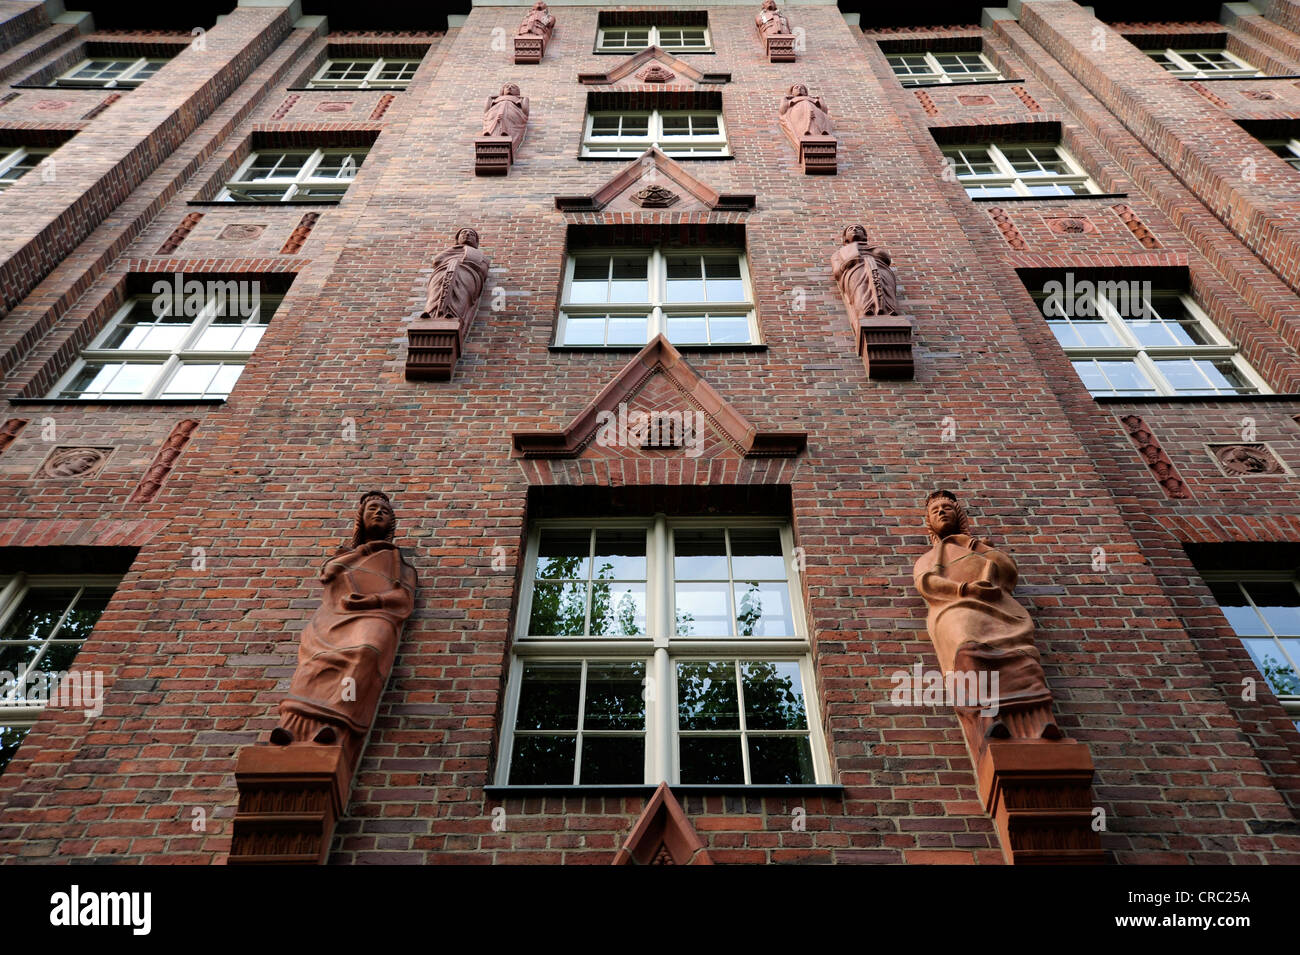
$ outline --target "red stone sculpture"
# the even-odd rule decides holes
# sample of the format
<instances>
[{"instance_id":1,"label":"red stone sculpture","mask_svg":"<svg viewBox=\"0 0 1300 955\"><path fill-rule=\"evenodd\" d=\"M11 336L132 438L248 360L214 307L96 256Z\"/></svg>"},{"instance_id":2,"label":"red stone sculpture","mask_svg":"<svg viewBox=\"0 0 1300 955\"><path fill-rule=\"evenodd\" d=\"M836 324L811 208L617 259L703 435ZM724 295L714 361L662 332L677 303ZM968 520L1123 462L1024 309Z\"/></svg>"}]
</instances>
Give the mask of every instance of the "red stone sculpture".
<instances>
[{"instance_id":1,"label":"red stone sculpture","mask_svg":"<svg viewBox=\"0 0 1300 955\"><path fill-rule=\"evenodd\" d=\"M402 629L413 610L418 575L393 542L397 522L388 496L373 490L363 496L358 507L352 540L325 563L320 579L325 589L321 605L302 632L296 669L288 694L280 704L281 724L271 733L271 742L283 746L297 741L343 745L345 752L356 752L371 726L395 656Z\"/></svg>"},{"instance_id":2,"label":"red stone sculpture","mask_svg":"<svg viewBox=\"0 0 1300 955\"><path fill-rule=\"evenodd\" d=\"M179 422L172 430L150 467L128 501L140 503L151 501L156 495L200 422L196 419L186 419Z\"/></svg>"},{"instance_id":3,"label":"red stone sculpture","mask_svg":"<svg viewBox=\"0 0 1300 955\"><path fill-rule=\"evenodd\" d=\"M857 350L870 377L874 379L897 379L914 377L911 319L898 315L897 278L889 252L871 244L863 225L846 226L841 233L842 244L832 257L832 272L843 297L856 338Z\"/></svg>"},{"instance_id":4,"label":"red stone sculpture","mask_svg":"<svg viewBox=\"0 0 1300 955\"><path fill-rule=\"evenodd\" d=\"M783 99L779 112L782 128L798 152L800 164L806 174L835 174L837 170L836 141L829 113L823 100L810 95L807 86L795 83Z\"/></svg>"},{"instance_id":5,"label":"red stone sculpture","mask_svg":"<svg viewBox=\"0 0 1300 955\"><path fill-rule=\"evenodd\" d=\"M475 229L463 228L457 232L454 245L435 257L424 311L418 321L409 325L406 376L408 380L449 380L461 352L463 341L473 319L491 262L478 248L479 237Z\"/></svg>"},{"instance_id":6,"label":"red stone sculpture","mask_svg":"<svg viewBox=\"0 0 1300 955\"><path fill-rule=\"evenodd\" d=\"M547 4L542 0L538 0L518 27L514 41L514 60L515 64L540 63L556 25L556 18L550 14Z\"/></svg>"},{"instance_id":7,"label":"red stone sculpture","mask_svg":"<svg viewBox=\"0 0 1300 955\"><path fill-rule=\"evenodd\" d=\"M488 98L485 110L482 133L475 141L475 171L477 175L506 175L525 133L529 116L529 99L521 95L519 86L512 83L503 85L500 94Z\"/></svg>"},{"instance_id":8,"label":"red stone sculpture","mask_svg":"<svg viewBox=\"0 0 1300 955\"><path fill-rule=\"evenodd\" d=\"M775 0L764 0L761 10L755 17L755 24L760 36L764 41L770 62L794 62L796 58L795 53L795 38L790 28L788 19L778 11Z\"/></svg>"}]
</instances>

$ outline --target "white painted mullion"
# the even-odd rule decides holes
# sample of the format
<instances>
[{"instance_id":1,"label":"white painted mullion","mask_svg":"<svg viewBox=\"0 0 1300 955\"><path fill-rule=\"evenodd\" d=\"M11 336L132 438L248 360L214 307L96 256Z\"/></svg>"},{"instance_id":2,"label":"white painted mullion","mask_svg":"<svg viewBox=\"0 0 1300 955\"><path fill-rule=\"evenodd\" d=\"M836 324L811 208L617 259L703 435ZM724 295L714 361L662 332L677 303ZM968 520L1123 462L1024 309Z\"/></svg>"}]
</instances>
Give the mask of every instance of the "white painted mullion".
<instances>
[{"instance_id":1,"label":"white painted mullion","mask_svg":"<svg viewBox=\"0 0 1300 955\"><path fill-rule=\"evenodd\" d=\"M588 660L584 657L580 663L580 681L574 755L575 763L572 781L574 785L579 785L582 759L582 745L585 720L585 701L587 682Z\"/></svg>"},{"instance_id":2,"label":"white painted mullion","mask_svg":"<svg viewBox=\"0 0 1300 955\"><path fill-rule=\"evenodd\" d=\"M745 709L743 678L740 658L732 659L733 674L737 691L738 715L738 723L740 730L740 739L742 754L742 779L745 785L751 784L750 760L748 750L748 730Z\"/></svg>"}]
</instances>

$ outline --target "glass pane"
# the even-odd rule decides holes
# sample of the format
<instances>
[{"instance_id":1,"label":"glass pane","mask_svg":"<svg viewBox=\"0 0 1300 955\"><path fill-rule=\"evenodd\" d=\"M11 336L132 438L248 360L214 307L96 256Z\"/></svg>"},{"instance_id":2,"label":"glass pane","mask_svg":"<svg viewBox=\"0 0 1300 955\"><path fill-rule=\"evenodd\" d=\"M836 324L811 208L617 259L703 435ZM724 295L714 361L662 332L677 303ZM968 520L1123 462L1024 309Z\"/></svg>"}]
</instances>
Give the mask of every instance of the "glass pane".
<instances>
[{"instance_id":1,"label":"glass pane","mask_svg":"<svg viewBox=\"0 0 1300 955\"><path fill-rule=\"evenodd\" d=\"M645 583L601 582L592 585L591 636L643 636L646 632L646 587Z\"/></svg>"},{"instance_id":2,"label":"glass pane","mask_svg":"<svg viewBox=\"0 0 1300 955\"><path fill-rule=\"evenodd\" d=\"M1245 637L1267 635L1268 631L1261 617L1248 602L1235 582L1214 582L1210 587L1217 603L1237 635Z\"/></svg>"},{"instance_id":3,"label":"glass pane","mask_svg":"<svg viewBox=\"0 0 1300 955\"><path fill-rule=\"evenodd\" d=\"M36 671L47 673L57 673L67 671L71 666L82 644L77 642L52 641L36 666Z\"/></svg>"},{"instance_id":4,"label":"glass pane","mask_svg":"<svg viewBox=\"0 0 1300 955\"><path fill-rule=\"evenodd\" d=\"M649 290L647 277L648 269L648 258L643 255L638 256L615 256L613 262L613 276L610 285L610 302L649 302Z\"/></svg>"},{"instance_id":5,"label":"glass pane","mask_svg":"<svg viewBox=\"0 0 1300 955\"><path fill-rule=\"evenodd\" d=\"M707 324L705 316L671 316L667 318L667 337L675 344L707 344L709 340Z\"/></svg>"},{"instance_id":6,"label":"glass pane","mask_svg":"<svg viewBox=\"0 0 1300 955\"><path fill-rule=\"evenodd\" d=\"M747 317L713 317L709 319L711 340L714 344L731 343L747 343L751 341L749 321Z\"/></svg>"},{"instance_id":7,"label":"glass pane","mask_svg":"<svg viewBox=\"0 0 1300 955\"><path fill-rule=\"evenodd\" d=\"M1155 392L1155 387L1133 361L1121 362L1102 361L1097 364L1116 392L1123 394L1147 394Z\"/></svg>"},{"instance_id":8,"label":"glass pane","mask_svg":"<svg viewBox=\"0 0 1300 955\"><path fill-rule=\"evenodd\" d=\"M0 773L2 773L12 759L31 727L27 726L0 725Z\"/></svg>"},{"instance_id":9,"label":"glass pane","mask_svg":"<svg viewBox=\"0 0 1300 955\"><path fill-rule=\"evenodd\" d=\"M677 582L675 586L675 609L676 633L685 636L729 636L733 634L728 597L728 584L724 582L706 583L687 583Z\"/></svg>"},{"instance_id":10,"label":"glass pane","mask_svg":"<svg viewBox=\"0 0 1300 955\"><path fill-rule=\"evenodd\" d=\"M662 117L663 132L665 136L688 136L690 132L690 117L682 114L667 114Z\"/></svg>"},{"instance_id":11,"label":"glass pane","mask_svg":"<svg viewBox=\"0 0 1300 955\"><path fill-rule=\"evenodd\" d=\"M620 131L620 116L616 114L593 114L591 118L591 136L618 136Z\"/></svg>"},{"instance_id":12,"label":"glass pane","mask_svg":"<svg viewBox=\"0 0 1300 955\"><path fill-rule=\"evenodd\" d=\"M222 398L227 397L234 387L243 370L243 365L226 364L221 366L207 390L206 397L213 398Z\"/></svg>"},{"instance_id":13,"label":"glass pane","mask_svg":"<svg viewBox=\"0 0 1300 955\"><path fill-rule=\"evenodd\" d=\"M5 681L0 687L0 693L8 692L11 688L17 684L17 677L21 675L35 658L42 648L42 642L18 644L0 644L0 672L11 674L15 679Z\"/></svg>"},{"instance_id":14,"label":"glass pane","mask_svg":"<svg viewBox=\"0 0 1300 955\"><path fill-rule=\"evenodd\" d=\"M674 558L674 575L677 580L727 580L726 546L723 530L694 530L674 529L673 534Z\"/></svg>"},{"instance_id":15,"label":"glass pane","mask_svg":"<svg viewBox=\"0 0 1300 955\"><path fill-rule=\"evenodd\" d=\"M732 575L738 580L787 580L787 574L779 532L775 528L747 529L731 529Z\"/></svg>"},{"instance_id":16,"label":"glass pane","mask_svg":"<svg viewBox=\"0 0 1300 955\"><path fill-rule=\"evenodd\" d=\"M583 636L585 631L587 586L586 582L562 583L539 582L534 585L533 597L528 631L530 635L547 636Z\"/></svg>"},{"instance_id":17,"label":"glass pane","mask_svg":"<svg viewBox=\"0 0 1300 955\"><path fill-rule=\"evenodd\" d=\"M608 737L584 735L582 742L582 759L580 784L623 784L644 782L645 772L645 748L644 737Z\"/></svg>"},{"instance_id":18,"label":"glass pane","mask_svg":"<svg viewBox=\"0 0 1300 955\"><path fill-rule=\"evenodd\" d=\"M584 724L584 730L645 730L645 702L644 697L645 665L643 661L630 662L588 663ZM586 759L584 746L584 764Z\"/></svg>"},{"instance_id":19,"label":"glass pane","mask_svg":"<svg viewBox=\"0 0 1300 955\"><path fill-rule=\"evenodd\" d=\"M608 322L607 345L644 345L648 340L648 317L640 316L636 317L611 317Z\"/></svg>"},{"instance_id":20,"label":"glass pane","mask_svg":"<svg viewBox=\"0 0 1300 955\"><path fill-rule=\"evenodd\" d=\"M547 530L541 532L539 544L536 577L552 579L586 580L590 577L589 560L591 537L589 531Z\"/></svg>"},{"instance_id":21,"label":"glass pane","mask_svg":"<svg viewBox=\"0 0 1300 955\"><path fill-rule=\"evenodd\" d=\"M749 730L762 729L807 729L807 719L800 670L798 662L747 661L740 663L745 701L746 725Z\"/></svg>"},{"instance_id":22,"label":"glass pane","mask_svg":"<svg viewBox=\"0 0 1300 955\"><path fill-rule=\"evenodd\" d=\"M739 259L735 257L705 258L705 265L708 300L714 302L739 302L747 300L741 275Z\"/></svg>"},{"instance_id":23,"label":"glass pane","mask_svg":"<svg viewBox=\"0 0 1300 955\"><path fill-rule=\"evenodd\" d=\"M203 398L216 375L220 366L213 364L185 364L180 367L164 387L161 396L170 398L183 397Z\"/></svg>"},{"instance_id":24,"label":"glass pane","mask_svg":"<svg viewBox=\"0 0 1300 955\"><path fill-rule=\"evenodd\" d=\"M44 588L29 590L0 636L0 640L40 642L50 637L55 627L78 593L78 588Z\"/></svg>"},{"instance_id":25,"label":"glass pane","mask_svg":"<svg viewBox=\"0 0 1300 955\"><path fill-rule=\"evenodd\" d=\"M595 578L613 580L646 580L646 531L638 529L627 531L601 531L596 534L595 549Z\"/></svg>"},{"instance_id":26,"label":"glass pane","mask_svg":"<svg viewBox=\"0 0 1300 955\"><path fill-rule=\"evenodd\" d=\"M679 744L680 779L682 784L744 784L744 778L740 736L735 736L712 737L680 737Z\"/></svg>"},{"instance_id":27,"label":"glass pane","mask_svg":"<svg viewBox=\"0 0 1300 955\"><path fill-rule=\"evenodd\" d=\"M732 661L699 661L677 663L678 720L680 730L739 729L739 707L737 697L735 669Z\"/></svg>"},{"instance_id":28,"label":"glass pane","mask_svg":"<svg viewBox=\"0 0 1300 955\"><path fill-rule=\"evenodd\" d=\"M1300 636L1300 596L1291 582L1251 582L1246 584L1246 588L1267 623L1277 636Z\"/></svg>"},{"instance_id":29,"label":"glass pane","mask_svg":"<svg viewBox=\"0 0 1300 955\"><path fill-rule=\"evenodd\" d=\"M700 257L695 255L674 255L667 257L667 277L666 300L670 302L700 302L705 301L703 273Z\"/></svg>"},{"instance_id":30,"label":"glass pane","mask_svg":"<svg viewBox=\"0 0 1300 955\"><path fill-rule=\"evenodd\" d=\"M790 605L787 583L737 582L734 586L734 593L736 609L736 631L740 636L767 637L781 637L794 635L793 617Z\"/></svg>"},{"instance_id":31,"label":"glass pane","mask_svg":"<svg viewBox=\"0 0 1300 955\"><path fill-rule=\"evenodd\" d=\"M56 635L57 639L81 642L88 638L94 626L106 608L113 594L113 588L86 588Z\"/></svg>"},{"instance_id":32,"label":"glass pane","mask_svg":"<svg viewBox=\"0 0 1300 955\"><path fill-rule=\"evenodd\" d=\"M562 344L569 345L604 345L606 321L604 316L589 318L581 318L569 316L565 318Z\"/></svg>"},{"instance_id":33,"label":"glass pane","mask_svg":"<svg viewBox=\"0 0 1300 955\"><path fill-rule=\"evenodd\" d=\"M529 735L515 737L509 782L515 785L567 785L573 783L576 746L576 736Z\"/></svg>"},{"instance_id":34,"label":"glass pane","mask_svg":"<svg viewBox=\"0 0 1300 955\"><path fill-rule=\"evenodd\" d=\"M749 736L749 751L751 784L812 784L816 782L809 742L806 737L761 737Z\"/></svg>"},{"instance_id":35,"label":"glass pane","mask_svg":"<svg viewBox=\"0 0 1300 955\"><path fill-rule=\"evenodd\" d=\"M577 728L579 692L581 680L581 664L577 662L541 662L524 665L516 723L516 730L564 730Z\"/></svg>"}]
</instances>

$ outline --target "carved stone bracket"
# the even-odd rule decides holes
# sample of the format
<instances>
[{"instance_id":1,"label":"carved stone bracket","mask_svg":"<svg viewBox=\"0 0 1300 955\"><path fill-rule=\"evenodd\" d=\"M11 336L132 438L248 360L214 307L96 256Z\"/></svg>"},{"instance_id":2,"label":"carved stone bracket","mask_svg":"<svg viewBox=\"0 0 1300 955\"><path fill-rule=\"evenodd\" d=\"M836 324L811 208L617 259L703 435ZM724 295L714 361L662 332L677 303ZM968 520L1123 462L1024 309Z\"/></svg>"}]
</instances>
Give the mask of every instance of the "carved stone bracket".
<instances>
[{"instance_id":1,"label":"carved stone bracket","mask_svg":"<svg viewBox=\"0 0 1300 955\"><path fill-rule=\"evenodd\" d=\"M857 352L862 360L869 379L882 380L912 379L914 375L914 362L912 346L913 320L908 316L890 315L855 319Z\"/></svg>"},{"instance_id":2,"label":"carved stone bracket","mask_svg":"<svg viewBox=\"0 0 1300 955\"><path fill-rule=\"evenodd\" d=\"M514 36L514 64L536 64L541 62L549 37L542 35L536 36Z\"/></svg>"},{"instance_id":3,"label":"carved stone bracket","mask_svg":"<svg viewBox=\"0 0 1300 955\"><path fill-rule=\"evenodd\" d=\"M336 823L345 807L351 780L342 746L304 743L285 746L246 746L240 751L235 770L238 798L228 865L268 864L325 864Z\"/></svg>"},{"instance_id":4,"label":"carved stone bracket","mask_svg":"<svg viewBox=\"0 0 1300 955\"><path fill-rule=\"evenodd\" d=\"M766 48L769 61L774 63L781 62L796 62L795 43L795 37L791 35L778 35L766 37Z\"/></svg>"},{"instance_id":5,"label":"carved stone bracket","mask_svg":"<svg viewBox=\"0 0 1300 955\"><path fill-rule=\"evenodd\" d=\"M613 865L713 865L707 849L669 788L667 782L662 782L651 797L613 861Z\"/></svg>"},{"instance_id":6,"label":"carved stone bracket","mask_svg":"<svg viewBox=\"0 0 1300 955\"><path fill-rule=\"evenodd\" d=\"M481 176L506 175L514 158L514 145L510 139L499 137L476 137L475 142L475 174Z\"/></svg>"},{"instance_id":7,"label":"carved stone bracket","mask_svg":"<svg viewBox=\"0 0 1300 955\"><path fill-rule=\"evenodd\" d=\"M799 138L794 144L798 151L799 162L805 174L812 175L837 175L837 139L833 136L819 136L807 135Z\"/></svg>"},{"instance_id":8,"label":"carved stone bracket","mask_svg":"<svg viewBox=\"0 0 1300 955\"><path fill-rule=\"evenodd\" d=\"M408 349L405 373L406 380L450 380L461 353L462 336L460 325L457 321L440 320L417 320L408 327Z\"/></svg>"},{"instance_id":9,"label":"carved stone bracket","mask_svg":"<svg viewBox=\"0 0 1300 955\"><path fill-rule=\"evenodd\" d=\"M1103 864L1105 859L1098 832L1093 830L1092 795L1093 763L1087 746L1075 740L991 740L977 764L978 784L984 807L993 819L1007 863L1016 865L1055 864Z\"/></svg>"}]
</instances>

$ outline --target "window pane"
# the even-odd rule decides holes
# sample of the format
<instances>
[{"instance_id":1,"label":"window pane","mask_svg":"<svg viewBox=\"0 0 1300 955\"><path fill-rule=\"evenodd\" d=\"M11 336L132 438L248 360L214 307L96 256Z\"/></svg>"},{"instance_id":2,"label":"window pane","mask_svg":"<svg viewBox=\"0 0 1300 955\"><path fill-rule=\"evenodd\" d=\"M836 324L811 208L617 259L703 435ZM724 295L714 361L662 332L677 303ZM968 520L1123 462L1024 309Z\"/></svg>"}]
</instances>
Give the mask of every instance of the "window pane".
<instances>
[{"instance_id":1,"label":"window pane","mask_svg":"<svg viewBox=\"0 0 1300 955\"><path fill-rule=\"evenodd\" d=\"M31 728L30 726L0 725L0 773L2 773L15 754Z\"/></svg>"},{"instance_id":2,"label":"window pane","mask_svg":"<svg viewBox=\"0 0 1300 955\"><path fill-rule=\"evenodd\" d=\"M615 256L613 260L613 274L610 286L610 302L649 302L648 271L648 257L643 255Z\"/></svg>"},{"instance_id":3,"label":"window pane","mask_svg":"<svg viewBox=\"0 0 1300 955\"><path fill-rule=\"evenodd\" d=\"M679 729L684 730L739 729L739 708L736 689L735 667L732 661L708 661L704 662L683 662L677 664L677 692Z\"/></svg>"},{"instance_id":4,"label":"window pane","mask_svg":"<svg viewBox=\"0 0 1300 955\"><path fill-rule=\"evenodd\" d=\"M185 397L202 398L213 383L220 366L213 364L203 364L194 363L181 365L161 392L162 397L173 398Z\"/></svg>"},{"instance_id":5,"label":"window pane","mask_svg":"<svg viewBox=\"0 0 1300 955\"><path fill-rule=\"evenodd\" d=\"M546 735L515 736L509 781L512 785L567 785L573 783L575 755L577 739L575 735L568 736Z\"/></svg>"},{"instance_id":6,"label":"window pane","mask_svg":"<svg viewBox=\"0 0 1300 955\"><path fill-rule=\"evenodd\" d=\"M595 550L595 578L611 580L646 580L646 532L642 530L628 531L604 531L596 533Z\"/></svg>"},{"instance_id":7,"label":"window pane","mask_svg":"<svg viewBox=\"0 0 1300 955\"><path fill-rule=\"evenodd\" d=\"M639 661L622 663L589 663L587 681L584 723L584 730L645 730L645 662Z\"/></svg>"},{"instance_id":8,"label":"window pane","mask_svg":"<svg viewBox=\"0 0 1300 955\"><path fill-rule=\"evenodd\" d=\"M644 345L648 340L648 317L611 317L608 321L606 343L610 345Z\"/></svg>"},{"instance_id":9,"label":"window pane","mask_svg":"<svg viewBox=\"0 0 1300 955\"><path fill-rule=\"evenodd\" d=\"M674 575L677 580L727 580L726 545L723 530L691 530L675 529L673 533L674 555Z\"/></svg>"},{"instance_id":10,"label":"window pane","mask_svg":"<svg viewBox=\"0 0 1300 955\"><path fill-rule=\"evenodd\" d=\"M733 302L746 301L738 257L708 257L705 261L708 300L715 302Z\"/></svg>"},{"instance_id":11,"label":"window pane","mask_svg":"<svg viewBox=\"0 0 1300 955\"><path fill-rule=\"evenodd\" d=\"M736 631L740 636L773 637L794 636L794 631L787 584L783 582L777 583L737 582L734 586L734 593L736 609Z\"/></svg>"},{"instance_id":12,"label":"window pane","mask_svg":"<svg viewBox=\"0 0 1300 955\"><path fill-rule=\"evenodd\" d=\"M772 729L791 730L808 728L799 664L795 662L748 661L741 663L747 730Z\"/></svg>"},{"instance_id":13,"label":"window pane","mask_svg":"<svg viewBox=\"0 0 1300 955\"><path fill-rule=\"evenodd\" d=\"M569 316L565 318L562 345L603 345L605 341L606 318L602 316L596 317L575 317Z\"/></svg>"},{"instance_id":14,"label":"window pane","mask_svg":"<svg viewBox=\"0 0 1300 955\"><path fill-rule=\"evenodd\" d=\"M524 665L516 723L517 730L565 730L577 728L579 692L581 680L581 664L577 662L541 662Z\"/></svg>"},{"instance_id":15,"label":"window pane","mask_svg":"<svg viewBox=\"0 0 1300 955\"><path fill-rule=\"evenodd\" d=\"M582 763L579 783L584 784L623 784L643 782L645 774L645 744L643 736L612 737L584 735L582 742Z\"/></svg>"},{"instance_id":16,"label":"window pane","mask_svg":"<svg viewBox=\"0 0 1300 955\"><path fill-rule=\"evenodd\" d=\"M675 614L677 634L685 636L731 636L733 631L728 598L729 584L724 582L708 583L679 583L675 584L676 601Z\"/></svg>"},{"instance_id":17,"label":"window pane","mask_svg":"<svg viewBox=\"0 0 1300 955\"><path fill-rule=\"evenodd\" d=\"M751 341L750 327L748 318L742 317L715 317L709 319L711 341L715 344L730 343L747 343Z\"/></svg>"},{"instance_id":18,"label":"window pane","mask_svg":"<svg viewBox=\"0 0 1300 955\"><path fill-rule=\"evenodd\" d=\"M590 578L589 559L591 541L590 532L584 531L542 530L540 538L536 574L537 578L583 580Z\"/></svg>"},{"instance_id":19,"label":"window pane","mask_svg":"<svg viewBox=\"0 0 1300 955\"><path fill-rule=\"evenodd\" d=\"M816 782L809 742L806 737L774 737L750 736L748 740L749 749L751 784L811 784Z\"/></svg>"},{"instance_id":20,"label":"window pane","mask_svg":"<svg viewBox=\"0 0 1300 955\"><path fill-rule=\"evenodd\" d=\"M672 255L667 257L667 273L666 300L670 302L700 302L705 301L703 271L700 257L696 255Z\"/></svg>"},{"instance_id":21,"label":"window pane","mask_svg":"<svg viewBox=\"0 0 1300 955\"><path fill-rule=\"evenodd\" d=\"M1251 582L1246 585L1247 590L1267 623L1278 636L1300 636L1300 600L1294 585L1289 582Z\"/></svg>"},{"instance_id":22,"label":"window pane","mask_svg":"<svg viewBox=\"0 0 1300 955\"><path fill-rule=\"evenodd\" d=\"M551 583L538 581L534 587L528 634L542 636L582 636L585 632L587 583Z\"/></svg>"},{"instance_id":23,"label":"window pane","mask_svg":"<svg viewBox=\"0 0 1300 955\"><path fill-rule=\"evenodd\" d=\"M680 781L684 784L744 784L744 776L740 736L735 736L709 737L680 737L679 744Z\"/></svg>"},{"instance_id":24,"label":"window pane","mask_svg":"<svg viewBox=\"0 0 1300 955\"><path fill-rule=\"evenodd\" d=\"M1216 582L1210 585L1216 601L1230 624L1238 636L1266 636L1268 631L1262 618L1249 603L1235 582Z\"/></svg>"},{"instance_id":25,"label":"window pane","mask_svg":"<svg viewBox=\"0 0 1300 955\"><path fill-rule=\"evenodd\" d=\"M773 528L756 529L734 529L730 530L733 575L736 579L771 580L787 580L787 572L779 532Z\"/></svg>"},{"instance_id":26,"label":"window pane","mask_svg":"<svg viewBox=\"0 0 1300 955\"><path fill-rule=\"evenodd\" d=\"M646 587L645 583L601 582L592 585L591 636L643 636L646 632Z\"/></svg>"},{"instance_id":27,"label":"window pane","mask_svg":"<svg viewBox=\"0 0 1300 955\"><path fill-rule=\"evenodd\" d=\"M668 316L666 323L667 336L671 342L678 345L687 344L707 344L709 340L707 323L704 316Z\"/></svg>"},{"instance_id":28,"label":"window pane","mask_svg":"<svg viewBox=\"0 0 1300 955\"><path fill-rule=\"evenodd\" d=\"M78 588L46 588L29 590L0 636L0 640L34 642L38 644L50 637L55 627L78 593Z\"/></svg>"}]
</instances>

